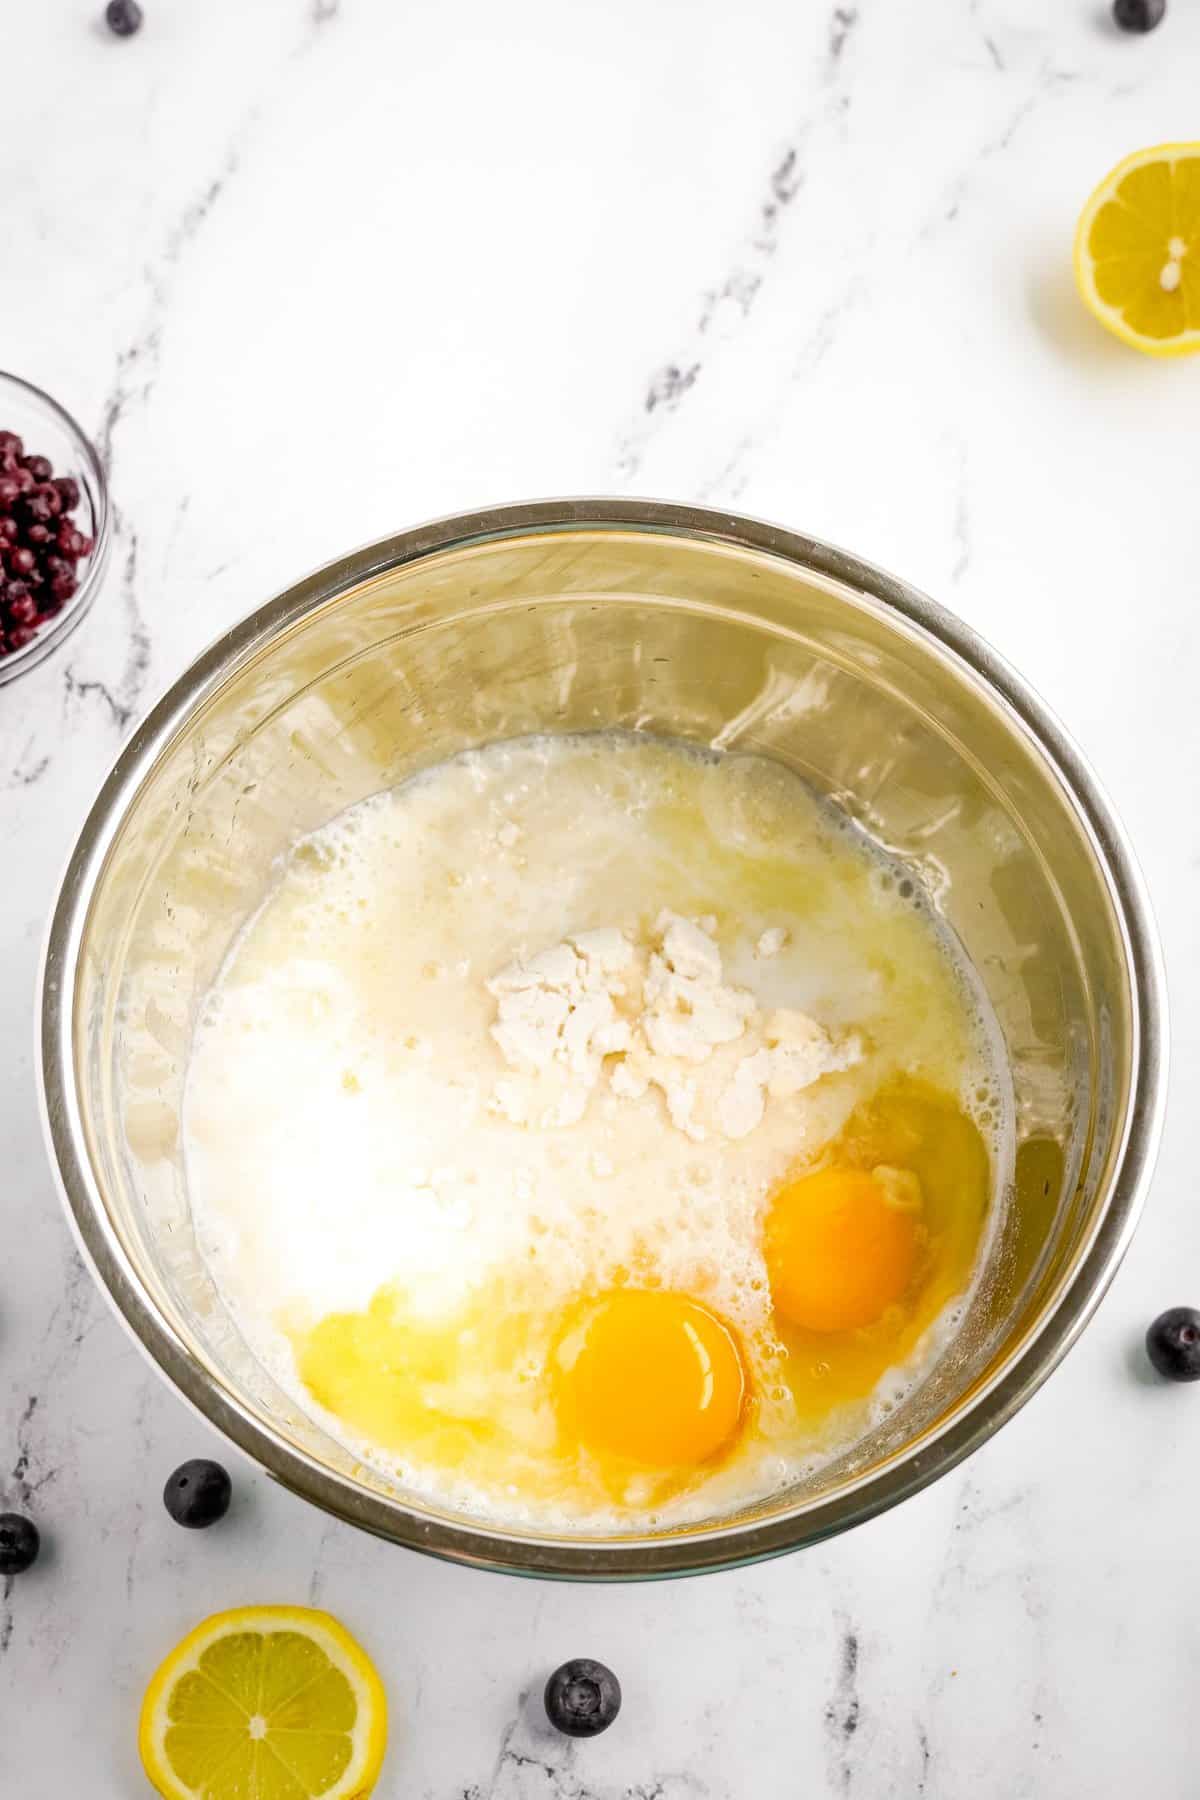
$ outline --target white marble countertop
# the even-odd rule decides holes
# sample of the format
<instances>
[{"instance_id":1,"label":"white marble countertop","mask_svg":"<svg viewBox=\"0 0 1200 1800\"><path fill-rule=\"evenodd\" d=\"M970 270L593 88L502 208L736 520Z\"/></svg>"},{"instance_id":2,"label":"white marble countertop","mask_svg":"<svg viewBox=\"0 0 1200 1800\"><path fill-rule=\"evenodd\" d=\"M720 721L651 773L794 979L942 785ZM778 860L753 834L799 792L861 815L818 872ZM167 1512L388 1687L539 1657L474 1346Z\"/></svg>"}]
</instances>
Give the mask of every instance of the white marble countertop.
<instances>
[{"instance_id":1,"label":"white marble countertop","mask_svg":"<svg viewBox=\"0 0 1200 1800\"><path fill-rule=\"evenodd\" d=\"M1075 303L1068 260L1075 215L1094 182L1129 149L1200 134L1200 5L1176 0L1152 37L1120 37L1093 0L942 0L935 5L797 0L458 0L147 0L145 30L123 43L95 23L100 0L17 6L6 8L0 361L51 388L91 427L110 460L119 531L105 594L64 651L0 695L0 1016L4 1252L0 1260L0 1500L36 1515L47 1547L35 1569L0 1593L0 1793L113 1800L145 1792L133 1745L136 1708L150 1667L184 1629L213 1607L269 1599L327 1604L364 1638L384 1673L399 1721L379 1800L736 1800L1193 1795L1200 1791L1200 1624L1194 1544L1200 1393L1146 1382L1137 1345L1149 1316L1200 1295L1200 1243L1187 1098L1200 1073L1200 966L1194 958L1200 851L1191 814L1200 762L1197 463L1200 363L1153 364L1105 338ZM753 1571L667 1585L594 1590L520 1582L438 1566L326 1521L221 1447L131 1349L75 1255L54 1194L36 1118L31 1029L39 941L61 864L102 771L151 699L217 631L315 563L426 516L505 499L602 490L707 500L778 518L889 565L961 611L1037 684L1097 761L1140 850L1160 915L1174 997L1173 1105L1147 1218L1098 1319L1041 1394L970 1463L885 1518L823 1547ZM537 1728L535 1696L548 1668L573 1653L609 1660L626 1688L620 1725L576 1749ZM236 1509L211 1533L179 1532L158 1498L175 1461L215 1451L235 1470Z\"/></svg>"}]
</instances>

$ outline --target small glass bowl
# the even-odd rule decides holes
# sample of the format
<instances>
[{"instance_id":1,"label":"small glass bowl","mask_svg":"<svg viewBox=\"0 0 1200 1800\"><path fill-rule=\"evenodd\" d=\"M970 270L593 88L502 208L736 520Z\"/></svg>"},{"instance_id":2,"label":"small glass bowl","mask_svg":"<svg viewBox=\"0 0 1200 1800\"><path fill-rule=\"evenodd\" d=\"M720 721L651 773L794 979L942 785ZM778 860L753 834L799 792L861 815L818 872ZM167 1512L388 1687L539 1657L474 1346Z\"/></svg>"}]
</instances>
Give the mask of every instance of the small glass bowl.
<instances>
[{"instance_id":1,"label":"small glass bowl","mask_svg":"<svg viewBox=\"0 0 1200 1800\"><path fill-rule=\"evenodd\" d=\"M0 429L14 430L24 441L26 452L48 456L53 465L55 476L72 476L80 487L80 505L72 517L79 529L93 540L93 551L77 568L78 590L55 618L39 629L33 639L23 648L0 657L0 687L36 666L67 639L89 610L101 584L110 546L111 514L106 480L97 452L74 418L47 393L16 375L0 370Z\"/></svg>"}]
</instances>

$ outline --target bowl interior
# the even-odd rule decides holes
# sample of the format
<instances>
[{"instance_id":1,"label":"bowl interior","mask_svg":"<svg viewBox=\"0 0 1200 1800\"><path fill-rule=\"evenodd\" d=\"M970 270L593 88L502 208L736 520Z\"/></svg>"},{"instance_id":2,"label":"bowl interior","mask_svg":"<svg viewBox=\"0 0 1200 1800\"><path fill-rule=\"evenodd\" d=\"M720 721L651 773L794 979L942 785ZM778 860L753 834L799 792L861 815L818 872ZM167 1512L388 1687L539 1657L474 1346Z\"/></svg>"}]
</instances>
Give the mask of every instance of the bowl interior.
<instances>
[{"instance_id":1,"label":"bowl interior","mask_svg":"<svg viewBox=\"0 0 1200 1800\"><path fill-rule=\"evenodd\" d=\"M978 1405L1043 1328L1101 1229L1128 1128L1138 1050L1137 1004L1123 919L1085 817L1051 758L1004 700L958 655L892 606L815 567L706 535L614 528L515 531L347 577L344 589L313 603L310 589L212 655L184 705L168 700L148 728L141 783L102 795L97 881L80 932L73 994L72 1094L94 1190L125 1273L169 1338L175 1374L225 1427L269 1438L278 1474L376 1530L457 1553L457 1520L392 1488L309 1419L247 1352L196 1250L180 1160L179 1116L190 1035L198 1005L239 925L261 900L275 860L293 839L357 800L465 747L534 731L586 731L615 726L772 755L852 814L932 891L983 980L1008 1045L1019 1132L1014 1191L961 1335L930 1376L869 1440L804 1483L712 1527L727 1538L781 1520L790 1544L847 1521L900 1461L918 1482L939 1436ZM568 1554L513 1532L488 1560L589 1572ZM615 1544L654 1561L654 1535L588 1541L599 1565Z\"/></svg>"}]
</instances>

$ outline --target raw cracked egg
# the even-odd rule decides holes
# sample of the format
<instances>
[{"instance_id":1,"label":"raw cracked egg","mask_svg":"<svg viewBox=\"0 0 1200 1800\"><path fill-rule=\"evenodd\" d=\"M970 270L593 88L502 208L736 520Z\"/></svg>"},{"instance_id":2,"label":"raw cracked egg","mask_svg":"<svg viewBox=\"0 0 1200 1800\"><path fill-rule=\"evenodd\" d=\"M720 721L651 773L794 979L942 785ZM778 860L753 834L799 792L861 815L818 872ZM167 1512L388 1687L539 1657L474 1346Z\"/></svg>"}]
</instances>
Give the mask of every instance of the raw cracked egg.
<instances>
[{"instance_id":1,"label":"raw cracked egg","mask_svg":"<svg viewBox=\"0 0 1200 1800\"><path fill-rule=\"evenodd\" d=\"M867 1401L884 1376L894 1375L902 1389L904 1370L948 1306L968 1286L987 1212L992 1171L981 1131L957 1097L906 1077L887 1083L857 1109L817 1164L788 1177L770 1196L764 1224L764 1253L779 1340L786 1349L785 1373L799 1428L828 1436L844 1426L845 1408Z\"/></svg>"},{"instance_id":2,"label":"raw cracked egg","mask_svg":"<svg viewBox=\"0 0 1200 1800\"><path fill-rule=\"evenodd\" d=\"M561 1421L571 1441L603 1463L649 1469L698 1469L727 1450L739 1430L747 1397L747 1376L742 1352L732 1328L707 1307L675 1292L629 1288L615 1290L582 1304L556 1349L558 1402Z\"/></svg>"},{"instance_id":3,"label":"raw cracked egg","mask_svg":"<svg viewBox=\"0 0 1200 1800\"><path fill-rule=\"evenodd\" d=\"M871 1171L834 1165L787 1182L773 1197L766 1230L766 1258L776 1312L789 1324L816 1332L837 1333L873 1325L909 1292L917 1264L920 1235L921 1184L911 1172L881 1166Z\"/></svg>"}]
</instances>

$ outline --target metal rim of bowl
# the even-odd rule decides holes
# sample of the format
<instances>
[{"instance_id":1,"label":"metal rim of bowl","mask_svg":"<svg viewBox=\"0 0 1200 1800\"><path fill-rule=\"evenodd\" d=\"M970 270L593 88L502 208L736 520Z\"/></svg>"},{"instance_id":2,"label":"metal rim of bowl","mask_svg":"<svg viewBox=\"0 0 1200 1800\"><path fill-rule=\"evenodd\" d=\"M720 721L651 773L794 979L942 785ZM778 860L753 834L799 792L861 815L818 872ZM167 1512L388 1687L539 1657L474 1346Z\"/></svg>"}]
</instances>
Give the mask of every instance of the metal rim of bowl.
<instances>
[{"instance_id":1,"label":"metal rim of bowl","mask_svg":"<svg viewBox=\"0 0 1200 1800\"><path fill-rule=\"evenodd\" d=\"M582 1580L655 1578L741 1566L813 1543L874 1517L947 1472L978 1448L1030 1398L1077 1339L1114 1276L1137 1222L1160 1137L1166 1097L1166 990L1161 955L1144 881L1124 832L1089 765L1052 713L1014 670L966 625L915 589L843 550L766 522L710 509L641 499L578 498L523 503L443 518L358 549L300 581L223 634L167 691L119 754L80 832L69 860L47 933L41 980L39 1068L43 1129L64 1204L81 1250L118 1316L158 1370L198 1413L282 1484L335 1516L409 1548L492 1571ZM336 1474L264 1426L235 1394L218 1385L157 1312L113 1231L88 1162L77 1106L72 1049L73 999L81 938L92 896L131 794L199 700L245 657L312 609L374 575L433 553L510 535L586 528L640 530L718 542L773 554L850 587L894 612L955 657L1008 707L1055 768L1091 838L1123 928L1133 996L1133 1093L1111 1193L1096 1232L1054 1305L1004 1368L953 1418L870 1475L826 1498L758 1523L720 1524L656 1538L569 1539L494 1530L404 1506Z\"/></svg>"},{"instance_id":2,"label":"metal rim of bowl","mask_svg":"<svg viewBox=\"0 0 1200 1800\"><path fill-rule=\"evenodd\" d=\"M40 630L24 648L0 659L0 687L37 667L69 638L90 610L100 588L107 563L111 539L111 509L106 476L97 450L78 422L64 406L42 388L11 371L0 369L0 392L6 384L19 391L37 408L43 409L54 418L73 443L80 462L85 466L94 504L94 540L81 585L54 621Z\"/></svg>"}]
</instances>

